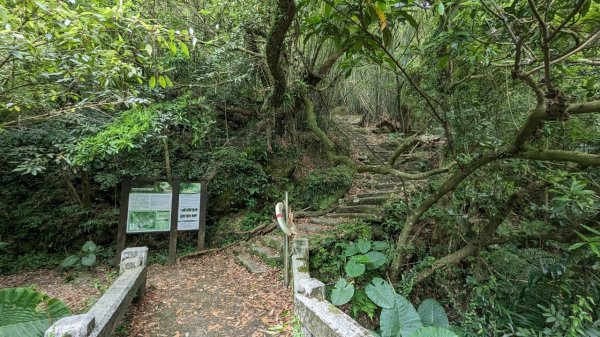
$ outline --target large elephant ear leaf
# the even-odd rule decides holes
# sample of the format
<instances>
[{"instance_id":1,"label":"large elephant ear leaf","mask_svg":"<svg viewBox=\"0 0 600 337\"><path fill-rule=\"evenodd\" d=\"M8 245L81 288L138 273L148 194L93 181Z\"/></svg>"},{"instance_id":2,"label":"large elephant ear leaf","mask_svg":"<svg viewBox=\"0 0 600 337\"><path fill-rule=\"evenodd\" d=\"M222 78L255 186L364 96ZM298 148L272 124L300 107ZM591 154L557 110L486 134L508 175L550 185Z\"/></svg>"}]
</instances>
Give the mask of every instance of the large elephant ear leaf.
<instances>
[{"instance_id":1,"label":"large elephant ear leaf","mask_svg":"<svg viewBox=\"0 0 600 337\"><path fill-rule=\"evenodd\" d=\"M382 333L382 337L407 337L416 330L423 327L419 316L417 312L410 302L407 299L400 295L395 295L395 301L394 306L390 309L382 309L380 317L380 325Z\"/></svg>"},{"instance_id":2,"label":"large elephant ear leaf","mask_svg":"<svg viewBox=\"0 0 600 337\"><path fill-rule=\"evenodd\" d=\"M347 303L351 300L354 295L355 290L353 284L349 283L344 279L340 279L336 284L331 294L331 299L333 304L339 306Z\"/></svg>"},{"instance_id":3,"label":"large elephant ear leaf","mask_svg":"<svg viewBox=\"0 0 600 337\"><path fill-rule=\"evenodd\" d=\"M444 328L436 327L422 327L414 332L408 336L406 337L459 337L455 333L450 330Z\"/></svg>"},{"instance_id":4,"label":"large elephant ear leaf","mask_svg":"<svg viewBox=\"0 0 600 337\"><path fill-rule=\"evenodd\" d=\"M70 314L68 307L61 300L54 299L28 288L9 288L0 290L0 336L36 337L45 335L44 333L52 323L61 318Z\"/></svg>"},{"instance_id":5,"label":"large elephant ear leaf","mask_svg":"<svg viewBox=\"0 0 600 337\"><path fill-rule=\"evenodd\" d=\"M421 304L418 309L418 313L421 319L421 321L425 327L436 327L449 328L450 326L447 315L443 307L440 303L433 299L425 299Z\"/></svg>"},{"instance_id":6,"label":"large elephant ear leaf","mask_svg":"<svg viewBox=\"0 0 600 337\"><path fill-rule=\"evenodd\" d=\"M395 292L391 285L384 280L380 278L373 278L372 282L367 285L364 290L368 297L377 305L383 308L389 309L393 308L395 301Z\"/></svg>"}]
</instances>

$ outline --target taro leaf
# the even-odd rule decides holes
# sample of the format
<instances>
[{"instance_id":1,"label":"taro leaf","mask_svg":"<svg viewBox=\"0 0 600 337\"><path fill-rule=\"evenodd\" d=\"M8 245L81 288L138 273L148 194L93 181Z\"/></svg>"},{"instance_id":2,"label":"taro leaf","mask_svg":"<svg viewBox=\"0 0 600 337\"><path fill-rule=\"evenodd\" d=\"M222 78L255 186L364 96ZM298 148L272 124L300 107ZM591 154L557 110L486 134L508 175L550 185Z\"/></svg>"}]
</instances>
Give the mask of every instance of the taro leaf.
<instances>
[{"instance_id":1,"label":"taro leaf","mask_svg":"<svg viewBox=\"0 0 600 337\"><path fill-rule=\"evenodd\" d=\"M331 297L332 304L339 306L348 303L352 298L354 294L355 290L353 284L349 283L344 279L340 279L336 284L334 289L332 290Z\"/></svg>"},{"instance_id":2,"label":"taro leaf","mask_svg":"<svg viewBox=\"0 0 600 337\"><path fill-rule=\"evenodd\" d=\"M90 254L86 256L85 256L81 259L81 263L85 266L86 266L90 267L94 265L96 261L96 255L94 254Z\"/></svg>"},{"instance_id":3,"label":"taro leaf","mask_svg":"<svg viewBox=\"0 0 600 337\"><path fill-rule=\"evenodd\" d=\"M369 265L370 269L374 269L378 268L382 266L386 263L387 259L385 255L380 252L370 252L365 255L369 258L368 267Z\"/></svg>"},{"instance_id":4,"label":"taro leaf","mask_svg":"<svg viewBox=\"0 0 600 337\"><path fill-rule=\"evenodd\" d=\"M75 255L71 255L64 259L60 265L60 266L64 268L68 268L73 266L79 261L79 257Z\"/></svg>"},{"instance_id":5,"label":"taro leaf","mask_svg":"<svg viewBox=\"0 0 600 337\"><path fill-rule=\"evenodd\" d=\"M55 321L70 314L68 307L62 302L28 288L7 288L0 290L0 336L5 336L34 337L43 336L45 331Z\"/></svg>"},{"instance_id":6,"label":"taro leaf","mask_svg":"<svg viewBox=\"0 0 600 337\"><path fill-rule=\"evenodd\" d=\"M366 264L370 262L371 261L369 256L367 255L362 254L360 255L356 255L351 257L350 260L353 260L358 263Z\"/></svg>"},{"instance_id":7,"label":"taro leaf","mask_svg":"<svg viewBox=\"0 0 600 337\"><path fill-rule=\"evenodd\" d=\"M436 327L422 327L411 334L407 337L459 337L455 333L450 330L442 328Z\"/></svg>"},{"instance_id":8,"label":"taro leaf","mask_svg":"<svg viewBox=\"0 0 600 337\"><path fill-rule=\"evenodd\" d=\"M412 333L423 326L417 312L409 301L401 295L395 295L395 301L394 306L390 309L382 309L380 317L380 325L382 332L382 337L407 337Z\"/></svg>"},{"instance_id":9,"label":"taro leaf","mask_svg":"<svg viewBox=\"0 0 600 337\"><path fill-rule=\"evenodd\" d=\"M363 239L359 239L357 243L358 248L361 253L364 254L368 252L371 248L371 242Z\"/></svg>"},{"instance_id":10,"label":"taro leaf","mask_svg":"<svg viewBox=\"0 0 600 337\"><path fill-rule=\"evenodd\" d=\"M418 313L424 326L427 327L439 327L448 328L450 327L447 315L444 309L440 303L433 299L427 299L422 302L418 308Z\"/></svg>"},{"instance_id":11,"label":"taro leaf","mask_svg":"<svg viewBox=\"0 0 600 337\"><path fill-rule=\"evenodd\" d=\"M349 257L357 254L358 252L358 248L356 244L355 243L351 243L346 249L345 252L345 256Z\"/></svg>"},{"instance_id":12,"label":"taro leaf","mask_svg":"<svg viewBox=\"0 0 600 337\"><path fill-rule=\"evenodd\" d=\"M387 249L388 249L389 246L387 242L383 241L374 241L372 244L372 249L376 251L383 251Z\"/></svg>"},{"instance_id":13,"label":"taro leaf","mask_svg":"<svg viewBox=\"0 0 600 337\"><path fill-rule=\"evenodd\" d=\"M364 264L356 262L355 260L351 259L346 263L345 270L349 277L358 277L364 274L366 268Z\"/></svg>"},{"instance_id":14,"label":"taro leaf","mask_svg":"<svg viewBox=\"0 0 600 337\"><path fill-rule=\"evenodd\" d=\"M92 253L96 252L97 248L96 244L92 241L86 241L82 247L82 251L86 253Z\"/></svg>"},{"instance_id":15,"label":"taro leaf","mask_svg":"<svg viewBox=\"0 0 600 337\"><path fill-rule=\"evenodd\" d=\"M394 297L395 293L391 285L384 280L380 278L373 278L372 282L367 285L364 290L366 294L374 303L380 307L387 309L391 309L394 305Z\"/></svg>"}]
</instances>

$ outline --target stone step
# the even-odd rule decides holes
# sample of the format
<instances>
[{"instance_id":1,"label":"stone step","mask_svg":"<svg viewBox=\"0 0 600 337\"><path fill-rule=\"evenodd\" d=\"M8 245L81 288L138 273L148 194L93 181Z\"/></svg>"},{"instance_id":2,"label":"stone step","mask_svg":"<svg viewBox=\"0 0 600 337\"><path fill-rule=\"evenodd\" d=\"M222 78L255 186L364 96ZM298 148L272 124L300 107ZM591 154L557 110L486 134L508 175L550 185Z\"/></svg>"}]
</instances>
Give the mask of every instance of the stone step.
<instances>
[{"instance_id":1,"label":"stone step","mask_svg":"<svg viewBox=\"0 0 600 337\"><path fill-rule=\"evenodd\" d=\"M376 174L378 175L368 176L366 175L362 177L357 178L355 181L361 183L374 183L372 182L379 183L400 183L403 181L400 177L392 175L386 175ZM405 180L405 183L409 183L409 181Z\"/></svg>"},{"instance_id":2,"label":"stone step","mask_svg":"<svg viewBox=\"0 0 600 337\"><path fill-rule=\"evenodd\" d=\"M375 189L378 190L401 189L400 190L402 189L402 183L400 182L390 182L386 183L379 183L375 185Z\"/></svg>"},{"instance_id":3,"label":"stone step","mask_svg":"<svg viewBox=\"0 0 600 337\"><path fill-rule=\"evenodd\" d=\"M277 234L272 233L268 235L261 236L259 237L259 241L262 245L270 248L279 252L283 251L284 242L283 235L283 234L279 228L276 229Z\"/></svg>"},{"instance_id":4,"label":"stone step","mask_svg":"<svg viewBox=\"0 0 600 337\"><path fill-rule=\"evenodd\" d=\"M403 192L401 188L397 189L379 190L378 190L362 192L362 193L356 195L359 199L361 198L382 197L387 198L391 198L393 194L394 195L399 195Z\"/></svg>"},{"instance_id":5,"label":"stone step","mask_svg":"<svg viewBox=\"0 0 600 337\"><path fill-rule=\"evenodd\" d=\"M369 205L345 205L339 207L334 211L337 213L369 213L376 214L380 212L381 208L377 206Z\"/></svg>"},{"instance_id":6,"label":"stone step","mask_svg":"<svg viewBox=\"0 0 600 337\"><path fill-rule=\"evenodd\" d=\"M282 258L280 252L272 248L263 246L259 244L252 244L249 248L251 254L258 257L269 265L276 267L282 263Z\"/></svg>"},{"instance_id":7,"label":"stone step","mask_svg":"<svg viewBox=\"0 0 600 337\"><path fill-rule=\"evenodd\" d=\"M340 224L348 222L344 220L339 218L333 218L322 216L321 217L317 217L311 218L308 219L309 223L326 226L335 227L336 227Z\"/></svg>"},{"instance_id":8,"label":"stone step","mask_svg":"<svg viewBox=\"0 0 600 337\"><path fill-rule=\"evenodd\" d=\"M382 196L363 197L353 196L349 197L346 202L346 205L380 205L384 203L385 201L389 199L389 198L384 195Z\"/></svg>"},{"instance_id":9,"label":"stone step","mask_svg":"<svg viewBox=\"0 0 600 337\"><path fill-rule=\"evenodd\" d=\"M326 217L331 218L341 218L358 220L376 217L377 216L371 213L331 213L326 215Z\"/></svg>"},{"instance_id":10,"label":"stone step","mask_svg":"<svg viewBox=\"0 0 600 337\"><path fill-rule=\"evenodd\" d=\"M267 265L256 257L252 256L244 251L243 253L236 255L236 260L239 264L245 268L251 273L265 273L268 269Z\"/></svg>"},{"instance_id":11,"label":"stone step","mask_svg":"<svg viewBox=\"0 0 600 337\"><path fill-rule=\"evenodd\" d=\"M301 235L308 235L318 233L328 232L331 231L337 227L333 226L327 225L322 225L310 223L304 223L306 224L297 225L298 234Z\"/></svg>"}]
</instances>

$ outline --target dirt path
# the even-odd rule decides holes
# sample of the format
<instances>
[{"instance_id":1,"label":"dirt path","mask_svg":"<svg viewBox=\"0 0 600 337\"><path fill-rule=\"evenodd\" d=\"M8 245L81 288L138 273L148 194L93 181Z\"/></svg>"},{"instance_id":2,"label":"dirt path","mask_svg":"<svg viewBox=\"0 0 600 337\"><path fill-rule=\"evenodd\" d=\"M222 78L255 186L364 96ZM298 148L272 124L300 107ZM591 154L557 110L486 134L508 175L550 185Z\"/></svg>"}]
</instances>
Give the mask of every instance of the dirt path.
<instances>
[{"instance_id":1,"label":"dirt path","mask_svg":"<svg viewBox=\"0 0 600 337\"><path fill-rule=\"evenodd\" d=\"M231 250L183 261L174 266L151 265L148 270L147 294L141 301L130 308L124 336L134 337L149 336L158 337L165 336L169 337L242 336L254 337L275 335L282 336L291 336L292 302L291 291L284 286L281 273L278 269L270 268L266 273L252 274L236 263ZM272 328L279 325L281 329Z\"/></svg>"}]
</instances>

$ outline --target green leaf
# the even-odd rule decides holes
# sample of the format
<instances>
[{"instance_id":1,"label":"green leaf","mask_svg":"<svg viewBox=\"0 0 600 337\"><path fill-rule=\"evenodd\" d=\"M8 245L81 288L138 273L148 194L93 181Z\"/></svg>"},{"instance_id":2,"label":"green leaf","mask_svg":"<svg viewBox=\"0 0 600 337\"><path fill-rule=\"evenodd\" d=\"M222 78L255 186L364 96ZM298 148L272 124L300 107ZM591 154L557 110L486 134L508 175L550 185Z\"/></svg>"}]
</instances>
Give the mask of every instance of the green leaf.
<instances>
[{"instance_id":1,"label":"green leaf","mask_svg":"<svg viewBox=\"0 0 600 337\"><path fill-rule=\"evenodd\" d=\"M438 327L449 328L450 326L447 315L444 309L439 302L433 299L425 299L420 305L418 309L418 313L421 319L421 321L425 327Z\"/></svg>"},{"instance_id":2,"label":"green leaf","mask_svg":"<svg viewBox=\"0 0 600 337\"><path fill-rule=\"evenodd\" d=\"M370 258L366 255L364 254L360 254L362 255L356 255L351 257L350 259L355 261L356 262L364 264L366 264L370 262Z\"/></svg>"},{"instance_id":3,"label":"green leaf","mask_svg":"<svg viewBox=\"0 0 600 337\"><path fill-rule=\"evenodd\" d=\"M382 309L380 317L380 325L382 333L382 337L407 337L416 330L423 327L419 315L412 305L407 299L400 295L395 295L395 300L393 308L389 309Z\"/></svg>"},{"instance_id":4,"label":"green leaf","mask_svg":"<svg viewBox=\"0 0 600 337\"><path fill-rule=\"evenodd\" d=\"M351 243L345 250L345 256L348 257L355 255L358 253L358 248L356 244L355 243Z\"/></svg>"},{"instance_id":5,"label":"green leaf","mask_svg":"<svg viewBox=\"0 0 600 337\"><path fill-rule=\"evenodd\" d=\"M331 296L332 304L339 306L348 303L352 298L354 294L355 290L353 284L349 283L344 279L340 279L336 284L334 289L332 291Z\"/></svg>"},{"instance_id":6,"label":"green leaf","mask_svg":"<svg viewBox=\"0 0 600 337\"><path fill-rule=\"evenodd\" d=\"M391 309L394 305L394 298L395 292L391 285L384 280L380 278L373 278L372 282L367 285L364 290L367 295L371 301L377 305L383 308L387 309Z\"/></svg>"},{"instance_id":7,"label":"green leaf","mask_svg":"<svg viewBox=\"0 0 600 337\"><path fill-rule=\"evenodd\" d=\"M329 4L325 4L324 7L324 11L325 17L329 17L331 15L333 8Z\"/></svg>"},{"instance_id":8,"label":"green leaf","mask_svg":"<svg viewBox=\"0 0 600 337\"><path fill-rule=\"evenodd\" d=\"M374 241L372 244L372 249L376 251L383 251L387 249L388 249L389 246L387 242L383 241Z\"/></svg>"},{"instance_id":9,"label":"green leaf","mask_svg":"<svg viewBox=\"0 0 600 337\"><path fill-rule=\"evenodd\" d=\"M185 56L190 57L190 55L189 50L187 46L184 42L180 41L179 44L179 46L184 55L187 55Z\"/></svg>"},{"instance_id":10,"label":"green leaf","mask_svg":"<svg viewBox=\"0 0 600 337\"><path fill-rule=\"evenodd\" d=\"M86 241L82 247L82 251L86 253L91 253L96 252L97 248L96 244L92 241Z\"/></svg>"},{"instance_id":11,"label":"green leaf","mask_svg":"<svg viewBox=\"0 0 600 337\"><path fill-rule=\"evenodd\" d=\"M413 28L418 29L418 24L414 17L408 13L402 10L401 9L398 13L409 22L409 23Z\"/></svg>"},{"instance_id":12,"label":"green leaf","mask_svg":"<svg viewBox=\"0 0 600 337\"><path fill-rule=\"evenodd\" d=\"M151 76L150 80L149 81L149 86L152 90L156 85L156 80L155 76Z\"/></svg>"},{"instance_id":13,"label":"green leaf","mask_svg":"<svg viewBox=\"0 0 600 337\"><path fill-rule=\"evenodd\" d=\"M160 85L162 88L166 88L167 82L166 84L166 80L163 75L159 76L158 81Z\"/></svg>"},{"instance_id":14,"label":"green leaf","mask_svg":"<svg viewBox=\"0 0 600 337\"><path fill-rule=\"evenodd\" d=\"M436 327L423 327L408 336L409 337L459 337L455 333L450 330L442 328Z\"/></svg>"},{"instance_id":15,"label":"green leaf","mask_svg":"<svg viewBox=\"0 0 600 337\"><path fill-rule=\"evenodd\" d=\"M177 48L174 42L172 41L171 40L168 44L168 46L172 53L175 54L177 53Z\"/></svg>"},{"instance_id":16,"label":"green leaf","mask_svg":"<svg viewBox=\"0 0 600 337\"><path fill-rule=\"evenodd\" d=\"M596 235L599 235L600 237L600 231L597 230L593 228L586 225L582 225L584 224L580 225L592 233Z\"/></svg>"},{"instance_id":17,"label":"green leaf","mask_svg":"<svg viewBox=\"0 0 600 337\"><path fill-rule=\"evenodd\" d=\"M64 268L68 268L73 266L79 261L79 257L75 255L71 255L64 259L60 265L60 266Z\"/></svg>"},{"instance_id":18,"label":"green leaf","mask_svg":"<svg viewBox=\"0 0 600 337\"><path fill-rule=\"evenodd\" d=\"M153 49L151 45L150 44L146 44L145 49L148 55L151 56L153 51Z\"/></svg>"},{"instance_id":19,"label":"green leaf","mask_svg":"<svg viewBox=\"0 0 600 337\"><path fill-rule=\"evenodd\" d=\"M164 76L166 83L169 88L172 88L174 86L172 82L169 77L165 76Z\"/></svg>"},{"instance_id":20,"label":"green leaf","mask_svg":"<svg viewBox=\"0 0 600 337\"><path fill-rule=\"evenodd\" d=\"M445 7L443 3L444 2L440 2L437 7L437 11L440 16L443 16L445 13Z\"/></svg>"},{"instance_id":21,"label":"green leaf","mask_svg":"<svg viewBox=\"0 0 600 337\"><path fill-rule=\"evenodd\" d=\"M85 266L91 267L92 266L96 263L96 255L94 254L90 254L86 256L85 256L81 259L81 263Z\"/></svg>"},{"instance_id":22,"label":"green leaf","mask_svg":"<svg viewBox=\"0 0 600 337\"><path fill-rule=\"evenodd\" d=\"M347 263L345 267L346 274L350 277L358 277L364 274L366 267L364 264L356 262L357 261L350 259Z\"/></svg>"},{"instance_id":23,"label":"green leaf","mask_svg":"<svg viewBox=\"0 0 600 337\"><path fill-rule=\"evenodd\" d=\"M367 240L361 239L359 239L357 243L358 250L363 254L367 253L371 248L371 242Z\"/></svg>"},{"instance_id":24,"label":"green leaf","mask_svg":"<svg viewBox=\"0 0 600 337\"><path fill-rule=\"evenodd\" d=\"M0 336L17 336L21 337L38 336L43 336L45 331L55 321L70 314L68 307L60 301L52 298L28 288L7 288L0 290ZM45 302L45 306L40 304Z\"/></svg>"},{"instance_id":25,"label":"green leaf","mask_svg":"<svg viewBox=\"0 0 600 337\"><path fill-rule=\"evenodd\" d=\"M586 244L585 242L579 242L577 243L576 243L572 245L567 249L571 250L575 250L580 248Z\"/></svg>"},{"instance_id":26,"label":"green leaf","mask_svg":"<svg viewBox=\"0 0 600 337\"><path fill-rule=\"evenodd\" d=\"M387 259L385 255L383 253L379 252L373 252L373 251L368 253L365 255L369 258L368 265L371 269L375 269L380 267L384 265L386 263Z\"/></svg>"}]
</instances>

